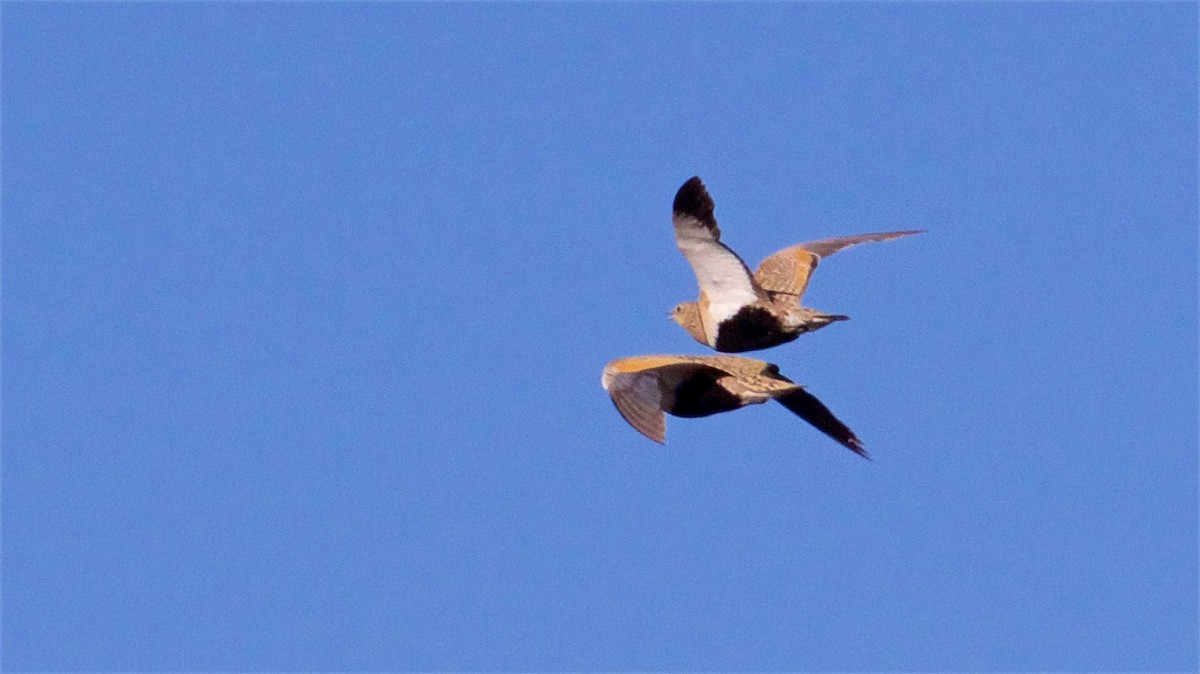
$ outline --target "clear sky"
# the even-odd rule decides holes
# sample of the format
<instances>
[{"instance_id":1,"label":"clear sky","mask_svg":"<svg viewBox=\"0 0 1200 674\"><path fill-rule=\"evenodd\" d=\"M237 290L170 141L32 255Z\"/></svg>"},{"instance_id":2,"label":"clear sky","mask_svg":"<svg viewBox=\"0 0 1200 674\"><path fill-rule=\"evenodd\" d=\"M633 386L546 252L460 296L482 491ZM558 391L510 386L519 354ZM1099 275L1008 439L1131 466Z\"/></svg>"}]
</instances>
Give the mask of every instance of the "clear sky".
<instances>
[{"instance_id":1,"label":"clear sky","mask_svg":"<svg viewBox=\"0 0 1200 674\"><path fill-rule=\"evenodd\" d=\"M487 3L4 3L2 11L2 657L6 670L1194 670L1197 665L1197 5L1136 3ZM798 241L870 231L923 228L928 234L846 250L821 264L806 301L853 319L760 354L817 395L859 434L875 461L864 461L773 404L702 419L668 419L668 445L660 448L625 424L599 384L609 359L646 353L706 353L667 318L671 305L696 297L696 283L673 241L669 210L674 192L692 174L708 183L726 241L751 262Z\"/></svg>"}]
</instances>

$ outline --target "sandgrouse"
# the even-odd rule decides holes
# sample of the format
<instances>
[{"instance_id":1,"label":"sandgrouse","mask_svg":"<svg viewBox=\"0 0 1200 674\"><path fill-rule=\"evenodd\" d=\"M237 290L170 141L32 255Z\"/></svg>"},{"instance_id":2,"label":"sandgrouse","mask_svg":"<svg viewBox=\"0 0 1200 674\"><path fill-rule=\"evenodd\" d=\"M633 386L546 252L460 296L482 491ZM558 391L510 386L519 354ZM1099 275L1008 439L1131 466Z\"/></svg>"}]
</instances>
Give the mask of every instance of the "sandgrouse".
<instances>
[{"instance_id":1,"label":"sandgrouse","mask_svg":"<svg viewBox=\"0 0 1200 674\"><path fill-rule=\"evenodd\" d=\"M860 441L848 427L834 416L826 406L800 386L780 374L776 365L739 356L692 356L648 355L614 360L603 369L602 383L620 414L637 430L655 442L665 443L665 413L684 418L703 417L774 399L819 430L864 458L869 458Z\"/></svg>"},{"instance_id":2,"label":"sandgrouse","mask_svg":"<svg viewBox=\"0 0 1200 674\"><path fill-rule=\"evenodd\" d=\"M672 310L672 318L696 340L721 352L734 353L763 349L789 342L806 333L847 318L843 315L829 314L799 305L811 275L821 258L858 243L889 240L921 232L917 230L862 234L799 244L779 251L765 259L753 274L739 257L720 241L720 231L714 215L714 203L699 177L691 177L678 191L673 202L673 222L677 245L693 269L700 288L699 301L681 303Z\"/></svg>"}]
</instances>

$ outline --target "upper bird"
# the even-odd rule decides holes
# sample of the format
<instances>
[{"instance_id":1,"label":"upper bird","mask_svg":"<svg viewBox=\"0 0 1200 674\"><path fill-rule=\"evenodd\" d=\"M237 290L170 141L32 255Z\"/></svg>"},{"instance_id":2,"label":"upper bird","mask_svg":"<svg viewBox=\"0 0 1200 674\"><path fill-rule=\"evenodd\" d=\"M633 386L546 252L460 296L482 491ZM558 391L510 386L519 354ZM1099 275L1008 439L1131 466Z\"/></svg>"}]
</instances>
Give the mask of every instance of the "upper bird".
<instances>
[{"instance_id":1,"label":"upper bird","mask_svg":"<svg viewBox=\"0 0 1200 674\"><path fill-rule=\"evenodd\" d=\"M780 374L776 365L739 356L677 356L663 355L630 357L612 361L603 369L602 384L623 417L638 431L658 443L665 443L665 412L680 417L703 417L774 399L827 435L864 458L869 458L856 435L811 393Z\"/></svg>"},{"instance_id":2,"label":"upper bird","mask_svg":"<svg viewBox=\"0 0 1200 674\"><path fill-rule=\"evenodd\" d=\"M673 222L677 245L693 269L700 288L699 301L681 303L673 309L672 316L694 339L718 351L733 353L763 349L792 341L800 335L848 318L844 315L830 314L798 305L820 258L859 243L888 240L922 232L917 230L862 234L799 244L776 252L763 261L753 275L742 260L720 241L720 231L714 215L714 203L699 177L692 177L680 187L673 202Z\"/></svg>"}]
</instances>

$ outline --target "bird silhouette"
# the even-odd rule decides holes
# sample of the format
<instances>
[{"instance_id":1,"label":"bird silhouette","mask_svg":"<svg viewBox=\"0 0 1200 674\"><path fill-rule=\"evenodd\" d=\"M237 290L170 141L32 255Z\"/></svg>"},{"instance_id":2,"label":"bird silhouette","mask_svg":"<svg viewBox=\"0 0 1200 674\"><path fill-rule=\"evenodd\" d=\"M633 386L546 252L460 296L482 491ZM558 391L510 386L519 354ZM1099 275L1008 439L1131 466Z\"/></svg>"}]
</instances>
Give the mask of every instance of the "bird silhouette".
<instances>
[{"instance_id":1,"label":"bird silhouette","mask_svg":"<svg viewBox=\"0 0 1200 674\"><path fill-rule=\"evenodd\" d=\"M677 245L693 269L700 288L699 300L678 304L670 316L697 341L721 352L734 353L763 349L789 342L804 334L849 317L825 313L799 304L819 260L847 247L867 242L884 241L918 233L924 230L870 233L803 243L776 252L763 261L753 275L740 257L720 241L720 230L714 215L714 203L699 177L692 177L680 187L673 202L673 222Z\"/></svg>"},{"instance_id":2,"label":"bird silhouette","mask_svg":"<svg viewBox=\"0 0 1200 674\"><path fill-rule=\"evenodd\" d=\"M609 363L603 370L602 385L625 420L645 436L658 443L665 443L665 414L687 418L708 416L774 400L844 446L865 458L869 458L858 437L811 393L780 374L777 365L739 356L703 356L647 355L618 359Z\"/></svg>"}]
</instances>

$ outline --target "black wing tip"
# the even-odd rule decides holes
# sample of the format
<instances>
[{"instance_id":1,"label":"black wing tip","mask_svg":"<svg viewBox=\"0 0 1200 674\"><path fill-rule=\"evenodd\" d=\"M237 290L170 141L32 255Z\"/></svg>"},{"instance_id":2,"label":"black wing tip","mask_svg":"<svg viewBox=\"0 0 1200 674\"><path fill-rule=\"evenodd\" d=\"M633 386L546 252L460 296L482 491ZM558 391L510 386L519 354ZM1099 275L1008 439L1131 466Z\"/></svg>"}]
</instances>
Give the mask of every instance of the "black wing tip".
<instances>
[{"instance_id":1,"label":"black wing tip","mask_svg":"<svg viewBox=\"0 0 1200 674\"><path fill-rule=\"evenodd\" d=\"M864 459L874 462L872 458L865 448L861 440L847 427L842 424L843 429L827 428L821 428L819 429L840 444Z\"/></svg>"},{"instance_id":2,"label":"black wing tip","mask_svg":"<svg viewBox=\"0 0 1200 674\"><path fill-rule=\"evenodd\" d=\"M867 460L872 460L859 439L849 427L841 421L817 398L802 387L800 387L775 399L789 410L835 441Z\"/></svg>"},{"instance_id":3,"label":"black wing tip","mask_svg":"<svg viewBox=\"0 0 1200 674\"><path fill-rule=\"evenodd\" d=\"M701 220L706 220L712 217L714 209L714 203L709 195L703 182L698 176L693 176L680 187L675 196L673 204L673 213L691 216Z\"/></svg>"}]
</instances>

